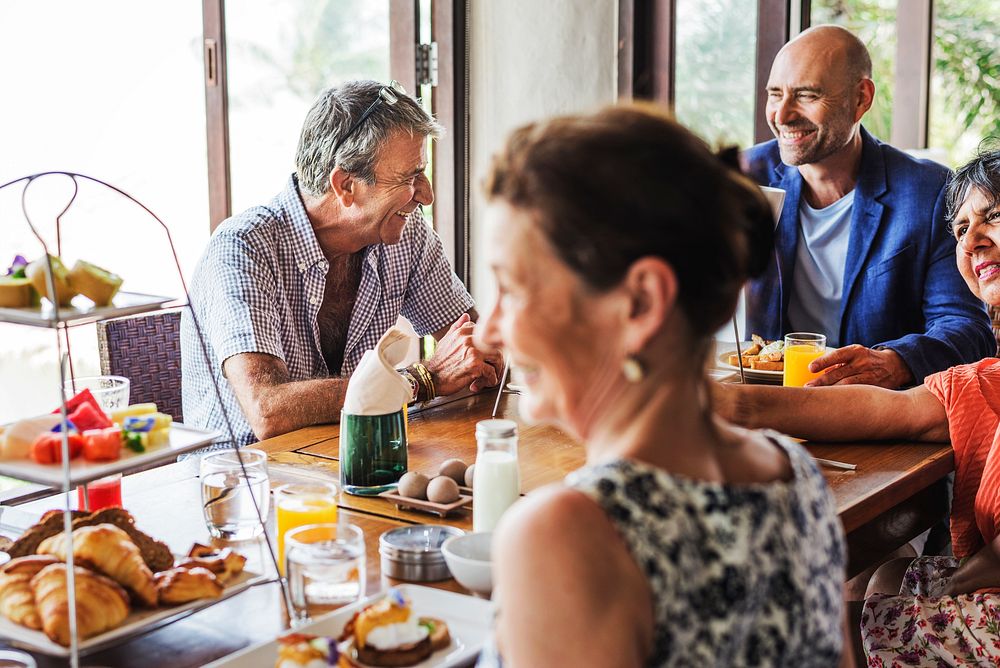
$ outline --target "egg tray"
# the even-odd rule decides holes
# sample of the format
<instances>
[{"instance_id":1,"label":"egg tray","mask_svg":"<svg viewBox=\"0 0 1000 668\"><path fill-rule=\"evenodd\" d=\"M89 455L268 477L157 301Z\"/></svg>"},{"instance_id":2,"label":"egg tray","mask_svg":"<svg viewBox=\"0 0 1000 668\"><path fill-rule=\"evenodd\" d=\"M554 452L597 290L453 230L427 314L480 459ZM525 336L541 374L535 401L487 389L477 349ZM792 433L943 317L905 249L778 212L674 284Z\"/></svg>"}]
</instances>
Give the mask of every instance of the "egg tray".
<instances>
[{"instance_id":1,"label":"egg tray","mask_svg":"<svg viewBox=\"0 0 1000 668\"><path fill-rule=\"evenodd\" d=\"M390 490L379 494L378 496L393 501L398 509L410 509L437 515L443 518L458 511L466 506L470 506L473 500L471 487L459 486L460 495L456 501L446 504L437 503L422 499L400 495L397 490Z\"/></svg>"}]
</instances>

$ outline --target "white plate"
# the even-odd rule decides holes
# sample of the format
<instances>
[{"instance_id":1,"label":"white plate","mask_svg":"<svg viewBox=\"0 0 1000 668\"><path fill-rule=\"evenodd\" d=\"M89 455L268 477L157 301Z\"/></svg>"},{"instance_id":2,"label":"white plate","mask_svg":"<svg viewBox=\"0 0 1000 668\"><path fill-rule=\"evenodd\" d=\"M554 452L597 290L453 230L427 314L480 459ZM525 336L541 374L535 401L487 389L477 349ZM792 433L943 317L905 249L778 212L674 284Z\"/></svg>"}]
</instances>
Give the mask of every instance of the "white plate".
<instances>
[{"instance_id":1,"label":"white plate","mask_svg":"<svg viewBox=\"0 0 1000 668\"><path fill-rule=\"evenodd\" d=\"M221 434L186 426L179 423L173 423L170 430L169 443L142 453L136 453L123 448L120 459L110 462L89 462L80 457L70 461L70 485L77 485L120 472L145 467L162 461L175 459L178 455L198 449L210 443ZM64 481L62 464L39 464L31 460L0 460L0 475L60 488Z\"/></svg>"},{"instance_id":2,"label":"white plate","mask_svg":"<svg viewBox=\"0 0 1000 668\"><path fill-rule=\"evenodd\" d=\"M783 380L783 371L757 370L750 369L747 365L744 370L747 379L754 380L766 383L781 383ZM739 367L728 363L729 356L737 352L735 346L719 352L717 359L717 367L729 371L735 371L738 375L739 371ZM752 346L754 342L744 342L740 344L740 350L745 350Z\"/></svg>"},{"instance_id":3,"label":"white plate","mask_svg":"<svg viewBox=\"0 0 1000 668\"><path fill-rule=\"evenodd\" d=\"M201 599L184 604L167 608L145 609L134 609L120 626L81 642L80 653L90 653L111 645L118 644L130 638L150 631L188 616L200 610L239 593L252 586L269 580L266 576L244 570L239 576L224 589L219 599ZM0 614L0 636L11 644L52 656L66 657L70 655L69 649L50 640L43 632L30 629L15 623Z\"/></svg>"},{"instance_id":4,"label":"white plate","mask_svg":"<svg viewBox=\"0 0 1000 668\"><path fill-rule=\"evenodd\" d=\"M395 587L412 601L413 612L419 616L436 617L447 622L452 641L450 647L436 652L423 662L415 664L414 668L444 668L461 665L471 661L477 656L490 631L493 618L493 606L490 601L443 590L414 585L402 585ZM275 665L278 654L278 643L276 639L252 646L210 664L205 668L255 668ZM309 624L289 632L304 633L332 637L338 637L346 624L356 611L384 597L385 591L376 595L318 618Z\"/></svg>"}]
</instances>

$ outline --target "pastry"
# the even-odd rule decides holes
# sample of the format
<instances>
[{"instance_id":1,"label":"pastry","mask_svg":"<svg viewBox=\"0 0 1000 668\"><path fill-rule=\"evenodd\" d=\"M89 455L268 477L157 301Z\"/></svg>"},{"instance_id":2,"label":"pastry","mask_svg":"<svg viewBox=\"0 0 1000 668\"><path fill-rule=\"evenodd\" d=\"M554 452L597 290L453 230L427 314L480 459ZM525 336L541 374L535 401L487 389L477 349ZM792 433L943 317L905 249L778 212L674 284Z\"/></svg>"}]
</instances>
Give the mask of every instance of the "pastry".
<instances>
[{"instance_id":1,"label":"pastry","mask_svg":"<svg viewBox=\"0 0 1000 668\"><path fill-rule=\"evenodd\" d=\"M72 299L77 293L70 287L69 272L58 257L50 255L53 281L57 300L60 306L69 306ZM37 292L52 301L54 301L49 293L45 257L43 256L28 264L25 268L25 276L30 280L32 285Z\"/></svg>"},{"instance_id":2,"label":"pastry","mask_svg":"<svg viewBox=\"0 0 1000 668\"><path fill-rule=\"evenodd\" d=\"M0 276L0 307L12 307L16 308L36 305L36 294L30 279L26 278L20 278L9 276Z\"/></svg>"},{"instance_id":3,"label":"pastry","mask_svg":"<svg viewBox=\"0 0 1000 668\"><path fill-rule=\"evenodd\" d=\"M128 511L118 507L104 509L82 516L73 522L74 529L80 527L101 524L112 524L126 532L131 540L139 549L143 559L151 572L156 572L172 568L174 564L174 557L169 548L165 543L154 539L136 527L132 516Z\"/></svg>"},{"instance_id":4,"label":"pastry","mask_svg":"<svg viewBox=\"0 0 1000 668\"><path fill-rule=\"evenodd\" d=\"M178 567L155 574L155 579L160 605L176 605L203 598L218 598L223 593L223 586L212 572L202 567L183 568Z\"/></svg>"},{"instance_id":5,"label":"pastry","mask_svg":"<svg viewBox=\"0 0 1000 668\"><path fill-rule=\"evenodd\" d=\"M327 637L298 633L293 633L278 639L278 658L274 668L326 668L345 665L340 659L340 655L335 639Z\"/></svg>"},{"instance_id":6,"label":"pastry","mask_svg":"<svg viewBox=\"0 0 1000 668\"><path fill-rule=\"evenodd\" d=\"M242 572L246 562L246 558L230 548L217 549L199 544L195 544L189 553L189 557L179 562L177 566L181 568L189 568L200 567L211 571L222 584L228 583L237 575Z\"/></svg>"},{"instance_id":7,"label":"pastry","mask_svg":"<svg viewBox=\"0 0 1000 668\"><path fill-rule=\"evenodd\" d=\"M102 268L88 262L78 260L69 272L68 277L70 287L76 292L83 295L92 301L98 306L106 306L111 304L113 298L123 282L121 277Z\"/></svg>"},{"instance_id":8,"label":"pastry","mask_svg":"<svg viewBox=\"0 0 1000 668\"><path fill-rule=\"evenodd\" d=\"M128 594L112 580L81 567L74 567L77 630L78 638L82 640L119 626L129 614ZM45 567L34 576L30 583L44 632L51 640L64 646L70 645L69 614L69 600L67 586L67 568L65 564L57 563Z\"/></svg>"},{"instance_id":9,"label":"pastry","mask_svg":"<svg viewBox=\"0 0 1000 668\"><path fill-rule=\"evenodd\" d=\"M373 666L411 666L424 660L434 652L450 645L451 641L447 625L444 621L426 617L418 618L413 613L409 602L397 589L390 589L385 598L367 607L355 615L345 627L340 640L353 640L353 650L359 662Z\"/></svg>"},{"instance_id":10,"label":"pastry","mask_svg":"<svg viewBox=\"0 0 1000 668\"><path fill-rule=\"evenodd\" d=\"M12 621L32 629L39 630L43 627L35 603L33 591L30 584L31 580L40 570L54 563L59 563L55 557L36 555L14 559L0 568L0 612Z\"/></svg>"},{"instance_id":11,"label":"pastry","mask_svg":"<svg viewBox=\"0 0 1000 668\"><path fill-rule=\"evenodd\" d=\"M142 558L139 549L131 540L126 532L111 524L100 524L76 528L72 533L72 549L75 562L104 574L133 592L139 602L149 607L156 607L158 600L158 594L152 573ZM38 554L49 554L65 560L67 540L66 534L59 534L46 539L38 547Z\"/></svg>"}]
</instances>

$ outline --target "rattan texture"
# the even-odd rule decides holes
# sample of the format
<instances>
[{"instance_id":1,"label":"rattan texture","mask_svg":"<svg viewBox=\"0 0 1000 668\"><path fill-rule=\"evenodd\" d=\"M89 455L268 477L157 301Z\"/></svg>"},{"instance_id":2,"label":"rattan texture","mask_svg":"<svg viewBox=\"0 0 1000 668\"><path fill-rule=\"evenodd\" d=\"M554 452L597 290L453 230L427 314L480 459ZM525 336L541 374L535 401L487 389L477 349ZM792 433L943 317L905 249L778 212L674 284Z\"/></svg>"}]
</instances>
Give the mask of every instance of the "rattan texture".
<instances>
[{"instance_id":1,"label":"rattan texture","mask_svg":"<svg viewBox=\"0 0 1000 668\"><path fill-rule=\"evenodd\" d=\"M180 310L156 312L152 314L102 321L97 324L98 344L102 374L125 376L131 381L130 404L156 402L159 411L171 415L176 422L183 422L181 385Z\"/></svg>"}]
</instances>

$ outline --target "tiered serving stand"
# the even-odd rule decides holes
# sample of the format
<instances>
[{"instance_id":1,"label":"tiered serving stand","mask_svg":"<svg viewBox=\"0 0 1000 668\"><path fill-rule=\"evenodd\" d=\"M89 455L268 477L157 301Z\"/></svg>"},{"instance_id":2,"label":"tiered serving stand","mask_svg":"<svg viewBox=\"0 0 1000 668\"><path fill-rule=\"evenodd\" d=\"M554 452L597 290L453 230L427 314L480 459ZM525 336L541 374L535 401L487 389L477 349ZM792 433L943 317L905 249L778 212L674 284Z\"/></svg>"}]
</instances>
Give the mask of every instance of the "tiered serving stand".
<instances>
[{"instance_id":1,"label":"tiered serving stand","mask_svg":"<svg viewBox=\"0 0 1000 668\"><path fill-rule=\"evenodd\" d=\"M169 229L150 209L122 190L101 180L82 174L63 171L49 171L22 177L1 185L0 190L21 185L21 204L24 220L39 243L46 259L46 281L49 294L55 294L50 248L32 221L27 208L27 194L30 187L44 178L68 178L72 183L72 193L67 204L55 218L56 256L62 253L61 219L76 201L81 180L106 187L135 204L158 223L166 237L183 291L183 299L177 299L120 291L109 307L93 307L86 298L77 296L71 306L60 306L42 297L42 307L26 308L0 308L0 322L54 330L59 361L60 412L64 421L67 417L64 381L74 378L68 328L113 318L148 313L167 308L184 307L194 326L205 361L210 360L200 324L190 304L190 298ZM70 547L67 551L67 587L69 595L70 648L61 651L53 642L37 643L1 634L10 643L43 653L67 657L72 668L78 668L81 654L80 642L77 638L77 621L72 546L71 492L76 487L115 473L123 473L165 462L213 443L221 434L174 423L171 429L169 444L143 453L123 452L120 459L111 463L70 462L66 430L62 430L62 466L42 465L26 460L0 460L0 475L46 485L59 489L64 495L64 531L68 534ZM132 633L118 638L117 642L176 620L221 599L204 601L203 605L179 607L176 615L159 618ZM214 392L225 418L229 444L243 467L244 463L235 439L233 426L213 375ZM267 532L266 519L260 512L260 503L254 496L253 488L248 484L271 560L278 572L276 555ZM278 579L286 605L290 600L286 581ZM88 646L85 653L114 644L114 640ZM243 481L247 480L245 467Z\"/></svg>"}]
</instances>

